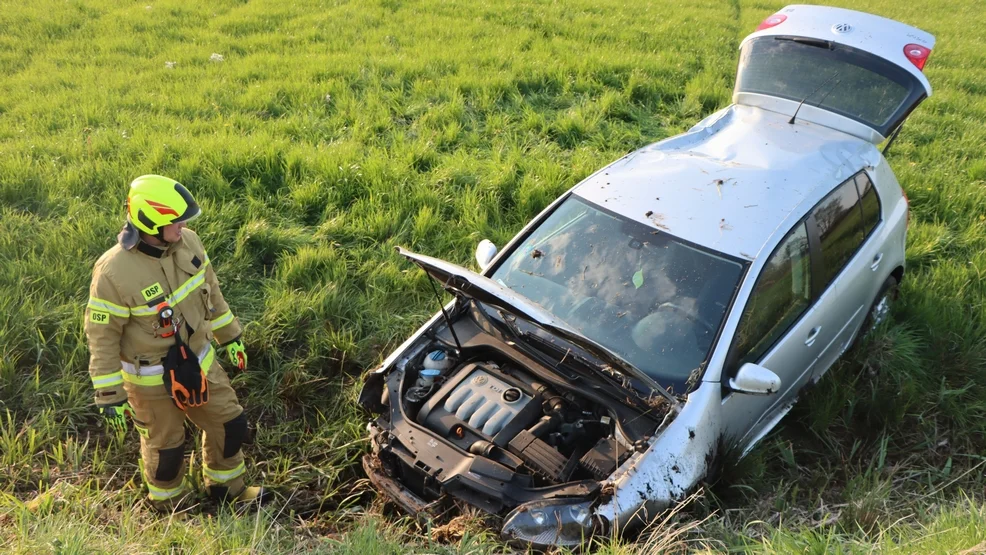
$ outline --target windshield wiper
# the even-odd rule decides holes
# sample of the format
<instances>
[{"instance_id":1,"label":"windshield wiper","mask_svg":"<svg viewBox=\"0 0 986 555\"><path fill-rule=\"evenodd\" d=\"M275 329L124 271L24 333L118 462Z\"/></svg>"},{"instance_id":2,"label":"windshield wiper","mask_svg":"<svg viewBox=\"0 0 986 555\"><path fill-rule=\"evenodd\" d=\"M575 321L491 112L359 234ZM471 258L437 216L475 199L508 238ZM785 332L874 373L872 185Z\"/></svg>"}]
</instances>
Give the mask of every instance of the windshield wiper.
<instances>
[{"instance_id":1,"label":"windshield wiper","mask_svg":"<svg viewBox=\"0 0 986 555\"><path fill-rule=\"evenodd\" d=\"M558 363L561 364L570 361L577 363L582 366L596 370L601 370L604 365L594 362L575 352L571 348L567 348L557 344L549 339L532 332L522 332L521 337L527 340L534 340L539 348L546 349L558 357ZM623 380L620 385L629 389L630 384ZM611 373L607 375L612 377Z\"/></svg>"},{"instance_id":2,"label":"windshield wiper","mask_svg":"<svg viewBox=\"0 0 986 555\"><path fill-rule=\"evenodd\" d=\"M618 372L614 372L607 363L600 363L589 359L575 351L570 347L566 348L534 332L521 330L511 321L510 329L527 344L534 343L533 347L540 352L547 352L554 356L557 361L556 370L564 370L575 371L574 376L580 376L587 370L594 375L604 377L607 385L603 385L613 394L624 399L631 406L646 413L651 411L656 407L652 403L654 395L647 395L637 389L628 377ZM629 396L620 394L619 391L630 392ZM616 390L611 389L614 385Z\"/></svg>"},{"instance_id":3,"label":"windshield wiper","mask_svg":"<svg viewBox=\"0 0 986 555\"><path fill-rule=\"evenodd\" d=\"M565 378L571 381L579 378L584 374L579 372L576 366L586 369L597 375L601 374L609 379L622 389L629 390L635 394L630 399L630 404L646 411L651 408L647 403L648 397L642 394L625 377L619 376L608 370L608 366L588 359L569 348L565 348L534 332L522 330L517 324L516 320L517 316L499 308L497 312L513 337L519 340L525 345L533 348L540 354L546 354L553 357L551 366L560 372L572 372Z\"/></svg>"},{"instance_id":4,"label":"windshield wiper","mask_svg":"<svg viewBox=\"0 0 986 555\"><path fill-rule=\"evenodd\" d=\"M547 324L532 324L568 341L604 362L599 364L560 346L534 333L521 330L515 322L516 316L501 309L498 313L513 335L524 340L535 339L540 346L549 348L561 357L559 364L569 356L578 361L582 366L590 369L608 378L624 389L633 392L636 399L644 403L647 408L652 408L651 404L652 396L644 394L635 388L629 378L635 378L647 386L651 394L655 392L676 406L679 402L658 383L644 372L630 364L608 349L582 334L560 327Z\"/></svg>"},{"instance_id":5,"label":"windshield wiper","mask_svg":"<svg viewBox=\"0 0 986 555\"><path fill-rule=\"evenodd\" d=\"M497 312L513 338L527 345L527 340L532 337L537 337L529 332L522 330L517 324L515 315L499 308ZM553 367L560 372L565 371L563 377L570 381L578 380L582 376L577 372L569 371L560 367L562 361L555 361L546 356L543 349L536 349L534 358L546 366ZM560 348L551 352L556 355L561 352ZM533 356L530 352L528 356ZM553 344L552 347L558 347Z\"/></svg>"},{"instance_id":6,"label":"windshield wiper","mask_svg":"<svg viewBox=\"0 0 986 555\"><path fill-rule=\"evenodd\" d=\"M606 363L610 368L606 368L602 366L597 366L601 372L621 382L629 377L636 378L652 390L670 402L673 406L677 407L679 401L654 379L638 368L629 363L621 357L602 345L582 334L568 329L546 324L545 328L550 332L578 346ZM632 386L624 385L630 390L637 391Z\"/></svg>"}]
</instances>

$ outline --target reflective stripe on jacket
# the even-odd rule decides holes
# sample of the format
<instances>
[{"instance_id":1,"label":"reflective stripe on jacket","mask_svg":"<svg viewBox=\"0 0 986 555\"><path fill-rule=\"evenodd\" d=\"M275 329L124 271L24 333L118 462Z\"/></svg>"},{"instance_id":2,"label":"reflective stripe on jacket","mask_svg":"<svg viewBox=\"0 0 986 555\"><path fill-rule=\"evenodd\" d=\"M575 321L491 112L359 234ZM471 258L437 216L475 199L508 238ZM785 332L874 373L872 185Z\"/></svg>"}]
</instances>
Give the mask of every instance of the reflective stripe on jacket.
<instances>
[{"instance_id":1,"label":"reflective stripe on jacket","mask_svg":"<svg viewBox=\"0 0 986 555\"><path fill-rule=\"evenodd\" d=\"M174 309L174 317L182 319L181 333L184 339L196 353L200 353L211 361L215 351L208 347L212 338L222 345L241 335L242 328L222 296L216 274L198 236L185 227L181 239L164 249L157 249L143 243L127 251L119 243L102 255L95 265L88 303L85 312L85 330L91 354L89 370L98 404L109 404L125 400L124 381L136 385L156 385L131 381L132 374L124 372L124 368L136 369L160 365L169 347L174 344L174 338L163 336L172 329L160 327L159 306L165 302ZM156 384L162 383L159 374Z\"/></svg>"},{"instance_id":2,"label":"reflective stripe on jacket","mask_svg":"<svg viewBox=\"0 0 986 555\"><path fill-rule=\"evenodd\" d=\"M122 371L122 380L131 384L148 386L163 385L164 366L162 364L139 366L125 361L121 361ZM199 364L204 374L208 375L211 366L215 356L215 351L211 344L207 344L205 348L197 354Z\"/></svg>"}]
</instances>

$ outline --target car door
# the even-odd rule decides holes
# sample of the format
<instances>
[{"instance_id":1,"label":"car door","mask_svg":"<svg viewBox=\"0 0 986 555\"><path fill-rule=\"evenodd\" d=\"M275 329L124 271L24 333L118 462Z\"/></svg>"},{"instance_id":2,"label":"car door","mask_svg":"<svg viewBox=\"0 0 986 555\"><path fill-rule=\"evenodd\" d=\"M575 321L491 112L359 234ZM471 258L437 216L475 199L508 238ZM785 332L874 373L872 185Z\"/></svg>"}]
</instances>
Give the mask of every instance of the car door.
<instances>
[{"instance_id":1,"label":"car door","mask_svg":"<svg viewBox=\"0 0 986 555\"><path fill-rule=\"evenodd\" d=\"M813 378L817 380L839 358L849 345L859 324L865 316L868 300L871 296L871 259L876 259L877 268L883 255L871 252L872 248L861 249L866 230L863 225L863 214L855 178L850 178L838 186L813 209L808 219L809 232L814 224L818 239L812 256L820 257L821 263L816 265L815 283L818 296L816 307L820 317L821 335L825 339L822 351L813 369Z\"/></svg>"},{"instance_id":2,"label":"car door","mask_svg":"<svg viewBox=\"0 0 986 555\"><path fill-rule=\"evenodd\" d=\"M813 289L813 274L807 223L803 220L790 230L766 262L745 305L728 354L724 374L724 395L721 406L725 433L730 441L744 449L750 446L789 408L797 393L811 376L812 366L821 352L822 343L818 341L820 315L812 309ZM746 362L754 362L774 372L782 380L779 391L769 395L753 395L730 391L727 382Z\"/></svg>"}]
</instances>

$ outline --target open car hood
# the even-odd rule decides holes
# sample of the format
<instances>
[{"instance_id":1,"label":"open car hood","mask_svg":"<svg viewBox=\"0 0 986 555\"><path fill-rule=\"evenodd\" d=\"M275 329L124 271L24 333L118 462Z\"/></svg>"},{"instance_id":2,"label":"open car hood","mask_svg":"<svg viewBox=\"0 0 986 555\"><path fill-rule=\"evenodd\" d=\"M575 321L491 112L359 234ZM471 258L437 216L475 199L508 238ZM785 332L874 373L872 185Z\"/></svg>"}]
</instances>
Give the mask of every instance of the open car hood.
<instances>
[{"instance_id":1,"label":"open car hood","mask_svg":"<svg viewBox=\"0 0 986 555\"><path fill-rule=\"evenodd\" d=\"M396 247L399 253L419 266L447 290L458 296L464 296L518 315L543 326L569 331L574 334L578 333L563 321L559 320L543 308L515 292L486 277L460 266L432 257L411 252L401 247Z\"/></svg>"},{"instance_id":2,"label":"open car hood","mask_svg":"<svg viewBox=\"0 0 986 555\"><path fill-rule=\"evenodd\" d=\"M522 317L546 329L560 334L570 340L577 337L582 348L612 364L616 365L628 375L635 377L654 392L665 398L675 406L679 406L679 401L652 378L628 363L604 346L583 335L565 322L555 317L545 309L509 288L503 286L488 278L457 265L435 258L411 252L401 247L396 247L399 253L419 266L433 278L458 297L466 297L498 308Z\"/></svg>"}]
</instances>

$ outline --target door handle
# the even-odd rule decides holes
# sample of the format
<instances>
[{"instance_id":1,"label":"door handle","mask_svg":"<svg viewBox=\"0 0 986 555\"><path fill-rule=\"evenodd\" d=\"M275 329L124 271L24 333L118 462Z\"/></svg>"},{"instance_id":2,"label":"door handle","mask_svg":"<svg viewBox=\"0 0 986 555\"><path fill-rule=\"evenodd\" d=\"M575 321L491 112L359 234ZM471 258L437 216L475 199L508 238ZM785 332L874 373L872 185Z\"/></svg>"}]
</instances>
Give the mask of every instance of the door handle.
<instances>
[{"instance_id":1,"label":"door handle","mask_svg":"<svg viewBox=\"0 0 986 555\"><path fill-rule=\"evenodd\" d=\"M814 343L822 328L820 325L811 329L805 342L805 346L810 346Z\"/></svg>"},{"instance_id":2,"label":"door handle","mask_svg":"<svg viewBox=\"0 0 986 555\"><path fill-rule=\"evenodd\" d=\"M871 270L876 271L878 268L881 262L883 257L883 252L879 253L874 257L872 262L870 266Z\"/></svg>"}]
</instances>

